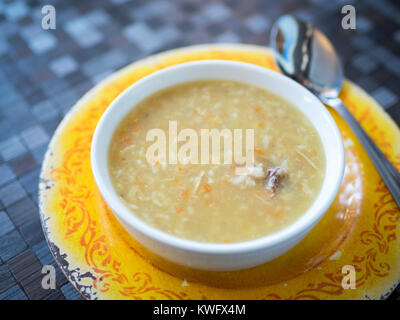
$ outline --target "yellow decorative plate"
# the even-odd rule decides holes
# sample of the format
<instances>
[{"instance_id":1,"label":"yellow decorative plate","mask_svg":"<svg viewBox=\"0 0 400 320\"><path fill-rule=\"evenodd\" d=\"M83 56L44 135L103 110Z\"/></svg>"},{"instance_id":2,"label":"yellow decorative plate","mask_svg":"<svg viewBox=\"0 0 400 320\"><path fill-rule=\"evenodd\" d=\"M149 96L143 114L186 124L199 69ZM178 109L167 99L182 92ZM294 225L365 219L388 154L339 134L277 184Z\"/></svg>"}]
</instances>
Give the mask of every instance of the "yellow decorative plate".
<instances>
[{"instance_id":1,"label":"yellow decorative plate","mask_svg":"<svg viewBox=\"0 0 400 320\"><path fill-rule=\"evenodd\" d=\"M203 45L165 52L132 64L119 71L88 92L72 109L59 126L51 142L42 167L40 187L40 204L42 224L51 250L57 262L74 287L85 297L91 299L374 299L385 298L398 283L400 278L400 265L399 210L371 162L357 140L344 122L334 111L330 110L343 135L346 152L346 166L344 182L333 204L322 220L302 242L286 254L264 265L247 270L230 272L207 272L188 269L174 265L148 252L126 233L116 220L100 195L93 178L90 166L90 148L92 136L98 121L109 104L126 88L136 81L153 72L172 65L195 60L212 59L223 59L247 62L276 70L269 50L263 47L244 45ZM376 102L357 86L346 80L341 96L347 106L394 164L400 169L400 133L395 124ZM342 267L352 265L356 272L356 289L343 289L342 284Z\"/></svg>"}]
</instances>

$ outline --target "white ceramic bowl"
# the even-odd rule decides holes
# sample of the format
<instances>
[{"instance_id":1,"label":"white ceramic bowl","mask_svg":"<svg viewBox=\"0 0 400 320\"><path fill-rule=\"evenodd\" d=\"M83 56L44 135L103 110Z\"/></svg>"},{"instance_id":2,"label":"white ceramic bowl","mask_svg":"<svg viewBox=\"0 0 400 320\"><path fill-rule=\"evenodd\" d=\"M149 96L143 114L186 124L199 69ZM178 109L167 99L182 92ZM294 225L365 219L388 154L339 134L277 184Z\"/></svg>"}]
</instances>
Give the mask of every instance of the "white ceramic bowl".
<instances>
[{"instance_id":1,"label":"white ceramic bowl","mask_svg":"<svg viewBox=\"0 0 400 320\"><path fill-rule=\"evenodd\" d=\"M300 242L322 217L336 196L342 180L345 162L343 144L339 131L333 119L322 103L309 91L289 78L268 69L245 63L214 60L207 60L176 65L154 73L133 84L112 102L100 120L95 131L91 148L91 163L94 177L101 194L120 222L129 233L146 248L166 259L181 265L208 270L236 270L258 265L278 257ZM111 182L108 169L108 152L110 141L116 127L127 113L139 102L155 92L176 84L200 79L225 79L234 80L262 87L283 97L299 109L309 118L321 137L326 158L326 173L321 190L311 207L291 225L278 232L254 240L228 244L206 243L183 239L164 232L149 225L132 213L119 198Z\"/></svg>"}]
</instances>

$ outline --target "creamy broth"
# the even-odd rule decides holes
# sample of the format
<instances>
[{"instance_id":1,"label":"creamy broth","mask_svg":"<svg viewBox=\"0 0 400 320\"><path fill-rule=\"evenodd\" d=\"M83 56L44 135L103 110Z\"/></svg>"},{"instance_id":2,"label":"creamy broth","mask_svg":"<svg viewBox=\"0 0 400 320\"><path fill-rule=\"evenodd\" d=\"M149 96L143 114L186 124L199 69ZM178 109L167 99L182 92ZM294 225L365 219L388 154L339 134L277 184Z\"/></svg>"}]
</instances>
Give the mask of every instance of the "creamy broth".
<instances>
[{"instance_id":1,"label":"creamy broth","mask_svg":"<svg viewBox=\"0 0 400 320\"><path fill-rule=\"evenodd\" d=\"M292 223L308 209L320 191L325 172L325 157L321 140L311 122L298 110L284 99L261 88L229 80L204 80L177 85L158 92L142 101L125 116L114 133L109 150L109 172L116 191L132 212L150 225L179 237L205 242L226 243L250 240L278 231ZM254 129L254 168L244 175L235 174L236 164L170 164L166 162L147 162L146 151L154 142L146 141L147 132L153 128L164 129L168 142L169 120L177 121L178 129L191 128L198 132L202 129Z\"/></svg>"}]
</instances>

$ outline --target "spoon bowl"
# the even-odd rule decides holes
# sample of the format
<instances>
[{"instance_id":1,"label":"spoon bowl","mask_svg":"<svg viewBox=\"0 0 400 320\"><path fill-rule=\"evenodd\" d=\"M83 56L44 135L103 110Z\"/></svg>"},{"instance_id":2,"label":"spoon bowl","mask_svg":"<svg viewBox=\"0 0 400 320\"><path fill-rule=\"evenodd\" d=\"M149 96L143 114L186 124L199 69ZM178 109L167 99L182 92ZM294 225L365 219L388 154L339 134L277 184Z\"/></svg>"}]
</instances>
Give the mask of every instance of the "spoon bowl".
<instances>
[{"instance_id":1,"label":"spoon bowl","mask_svg":"<svg viewBox=\"0 0 400 320\"><path fill-rule=\"evenodd\" d=\"M331 98L338 97L343 81L343 73L340 61L332 45L325 35L318 30L314 28L309 24L290 15L286 15L279 18L272 28L271 37L271 46L274 50L276 62L283 73L300 83L312 91Z\"/></svg>"}]
</instances>

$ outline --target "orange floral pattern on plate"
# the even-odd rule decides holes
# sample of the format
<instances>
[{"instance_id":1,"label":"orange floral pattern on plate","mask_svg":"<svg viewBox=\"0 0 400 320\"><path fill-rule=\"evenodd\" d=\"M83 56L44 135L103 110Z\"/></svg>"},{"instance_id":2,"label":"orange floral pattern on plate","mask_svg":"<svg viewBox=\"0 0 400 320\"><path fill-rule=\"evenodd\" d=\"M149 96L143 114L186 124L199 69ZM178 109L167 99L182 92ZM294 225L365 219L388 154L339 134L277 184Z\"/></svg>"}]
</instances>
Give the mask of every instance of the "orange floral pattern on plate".
<instances>
[{"instance_id":1,"label":"orange floral pattern on plate","mask_svg":"<svg viewBox=\"0 0 400 320\"><path fill-rule=\"evenodd\" d=\"M137 62L121 70L91 90L76 104L57 129L43 163L40 187L40 208L43 227L52 252L61 268L71 282L85 298L96 299L346 299L385 298L396 285L400 276L399 210L375 169L349 128L335 112L330 110L344 137L346 156L346 169L344 181L338 196L322 220L302 242L283 256L261 266L246 270L230 272L209 272L184 268L168 262L150 253L128 235L116 220L98 192L90 169L90 148L92 136L98 121L107 107L120 93L134 82L151 73L174 64L205 59L222 59L246 62L277 70L269 50L261 47L244 45L204 45L169 51ZM360 89L346 81L341 96L345 103L398 169L400 165L399 143L400 137L398 128L379 106ZM356 269L356 289L342 289L342 267L351 264Z\"/></svg>"}]
</instances>

